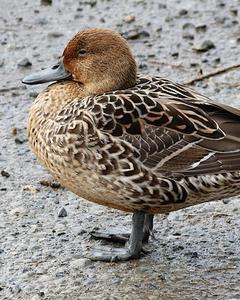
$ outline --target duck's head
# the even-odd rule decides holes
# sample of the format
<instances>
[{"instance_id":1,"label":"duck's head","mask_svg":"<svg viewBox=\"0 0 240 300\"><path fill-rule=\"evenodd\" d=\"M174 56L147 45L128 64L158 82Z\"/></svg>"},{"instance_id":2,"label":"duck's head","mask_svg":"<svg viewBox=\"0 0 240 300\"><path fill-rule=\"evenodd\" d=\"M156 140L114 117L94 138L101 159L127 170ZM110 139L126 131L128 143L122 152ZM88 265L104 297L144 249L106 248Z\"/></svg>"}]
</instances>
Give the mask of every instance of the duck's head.
<instances>
[{"instance_id":1,"label":"duck's head","mask_svg":"<svg viewBox=\"0 0 240 300\"><path fill-rule=\"evenodd\" d=\"M26 84L38 84L47 82L64 80L68 79L76 81L82 84L86 94L97 94L120 89L125 89L134 86L136 81L136 63L131 52L126 40L122 38L119 34L108 29L87 29L89 30L84 30L75 35L68 43L59 62L51 67L25 77L22 82Z\"/></svg>"}]
</instances>

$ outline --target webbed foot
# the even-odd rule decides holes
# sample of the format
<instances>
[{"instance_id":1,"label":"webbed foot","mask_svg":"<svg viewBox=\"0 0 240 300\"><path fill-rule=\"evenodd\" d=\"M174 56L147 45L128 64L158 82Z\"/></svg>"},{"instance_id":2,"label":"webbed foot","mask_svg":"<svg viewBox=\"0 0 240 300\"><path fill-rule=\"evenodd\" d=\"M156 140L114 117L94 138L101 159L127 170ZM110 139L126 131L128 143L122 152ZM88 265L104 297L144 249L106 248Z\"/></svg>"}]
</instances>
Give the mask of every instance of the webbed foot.
<instances>
[{"instance_id":1,"label":"webbed foot","mask_svg":"<svg viewBox=\"0 0 240 300\"><path fill-rule=\"evenodd\" d=\"M95 261L105 261L109 262L126 261L131 259L135 259L140 257L141 253L148 253L149 251L144 247L143 243L147 243L153 227L153 215L148 215L142 212L138 212L133 214L132 223L132 230L130 235L125 233L121 234L109 233L104 233L97 231L92 232L91 234L94 238L107 240L113 242L126 243L127 247L125 248L111 248L95 249L92 253L89 258Z\"/></svg>"},{"instance_id":2,"label":"webbed foot","mask_svg":"<svg viewBox=\"0 0 240 300\"><path fill-rule=\"evenodd\" d=\"M138 252L140 253L131 253L129 249L127 248L103 248L101 249L94 249L89 258L92 260L96 261L115 262L121 261L125 261L139 257L141 251Z\"/></svg>"},{"instance_id":3,"label":"webbed foot","mask_svg":"<svg viewBox=\"0 0 240 300\"><path fill-rule=\"evenodd\" d=\"M119 234L113 233L107 233L99 231L93 231L89 233L91 234L91 236L95 239L99 240L100 239L107 240L107 241L119 243L124 244L129 240L130 236L130 234L128 233L117 233Z\"/></svg>"}]
</instances>

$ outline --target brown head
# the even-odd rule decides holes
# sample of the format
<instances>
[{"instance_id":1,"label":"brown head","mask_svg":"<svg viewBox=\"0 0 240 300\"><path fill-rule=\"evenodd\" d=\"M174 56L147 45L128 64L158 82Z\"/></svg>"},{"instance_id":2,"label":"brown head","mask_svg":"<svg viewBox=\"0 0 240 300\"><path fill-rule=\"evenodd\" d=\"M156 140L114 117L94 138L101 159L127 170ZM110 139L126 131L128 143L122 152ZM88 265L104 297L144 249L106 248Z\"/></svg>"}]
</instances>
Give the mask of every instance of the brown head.
<instances>
[{"instance_id":1,"label":"brown head","mask_svg":"<svg viewBox=\"0 0 240 300\"><path fill-rule=\"evenodd\" d=\"M63 53L63 58L60 63L50 68L24 78L23 83L30 84L35 84L50 81L56 81L66 79L71 76L73 80L82 83L86 94L93 95L115 90L129 88L135 85L136 79L136 63L127 42L119 34L108 29L88 29L80 32L73 37L67 45Z\"/></svg>"}]
</instances>

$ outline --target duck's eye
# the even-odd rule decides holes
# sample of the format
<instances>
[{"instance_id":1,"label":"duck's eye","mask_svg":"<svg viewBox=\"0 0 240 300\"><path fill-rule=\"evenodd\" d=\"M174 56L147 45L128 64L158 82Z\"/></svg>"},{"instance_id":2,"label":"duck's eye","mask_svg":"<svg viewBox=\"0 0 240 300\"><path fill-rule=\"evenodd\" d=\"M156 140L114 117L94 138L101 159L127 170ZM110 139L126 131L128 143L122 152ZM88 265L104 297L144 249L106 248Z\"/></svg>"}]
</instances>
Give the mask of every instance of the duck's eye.
<instances>
[{"instance_id":1,"label":"duck's eye","mask_svg":"<svg viewBox=\"0 0 240 300\"><path fill-rule=\"evenodd\" d=\"M84 56L87 52L85 48L84 50L83 48L79 50L78 53L80 56Z\"/></svg>"}]
</instances>

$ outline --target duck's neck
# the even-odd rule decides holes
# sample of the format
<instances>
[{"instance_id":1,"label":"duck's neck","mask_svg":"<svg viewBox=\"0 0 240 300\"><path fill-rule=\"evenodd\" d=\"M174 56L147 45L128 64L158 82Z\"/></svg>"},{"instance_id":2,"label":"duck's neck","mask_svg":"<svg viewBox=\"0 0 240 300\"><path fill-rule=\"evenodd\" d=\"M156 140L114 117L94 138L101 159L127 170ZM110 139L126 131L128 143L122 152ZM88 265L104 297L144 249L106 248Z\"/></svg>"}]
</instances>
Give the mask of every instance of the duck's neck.
<instances>
[{"instance_id":1,"label":"duck's neck","mask_svg":"<svg viewBox=\"0 0 240 300\"><path fill-rule=\"evenodd\" d=\"M39 94L32 105L30 113L37 113L46 119L51 118L53 119L55 115L59 113L63 107L77 98L85 97L84 87L80 84L76 82L72 81L65 81L52 84L45 90Z\"/></svg>"}]
</instances>

